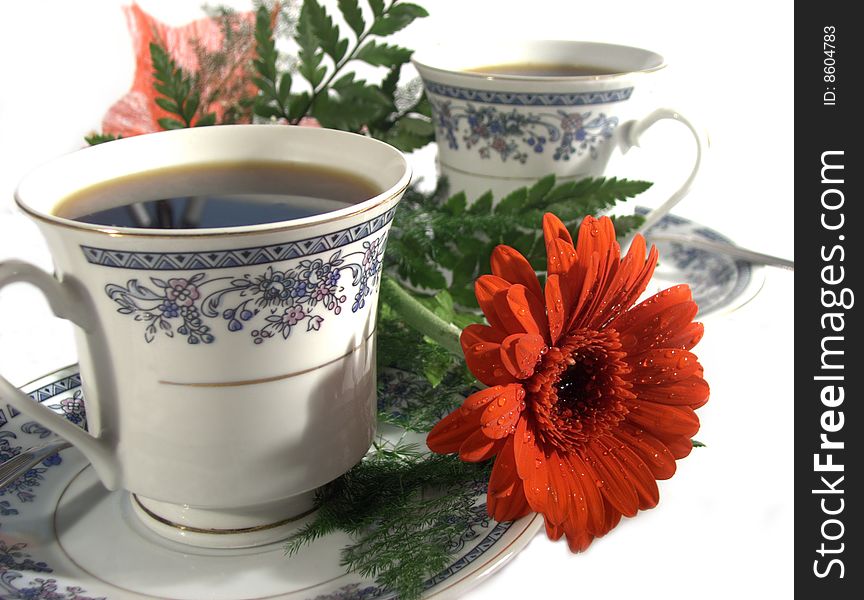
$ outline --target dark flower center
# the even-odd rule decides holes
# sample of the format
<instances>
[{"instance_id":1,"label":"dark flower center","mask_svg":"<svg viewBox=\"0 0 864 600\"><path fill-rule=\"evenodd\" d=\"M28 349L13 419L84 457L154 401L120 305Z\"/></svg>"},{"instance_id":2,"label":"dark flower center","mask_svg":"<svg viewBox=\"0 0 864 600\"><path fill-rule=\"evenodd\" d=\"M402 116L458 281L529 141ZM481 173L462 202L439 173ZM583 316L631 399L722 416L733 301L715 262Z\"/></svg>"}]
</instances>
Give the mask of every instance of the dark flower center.
<instances>
[{"instance_id":1,"label":"dark flower center","mask_svg":"<svg viewBox=\"0 0 864 600\"><path fill-rule=\"evenodd\" d=\"M573 332L562 339L558 347L550 348L543 357L539 368L525 386L530 393L530 405L533 412L536 434L541 442L566 452L579 448L590 439L611 431L623 420L628 411L625 405L626 400L634 398L626 378L631 369L624 360L626 353L622 351L617 332L611 329L599 331L585 329Z\"/></svg>"}]
</instances>

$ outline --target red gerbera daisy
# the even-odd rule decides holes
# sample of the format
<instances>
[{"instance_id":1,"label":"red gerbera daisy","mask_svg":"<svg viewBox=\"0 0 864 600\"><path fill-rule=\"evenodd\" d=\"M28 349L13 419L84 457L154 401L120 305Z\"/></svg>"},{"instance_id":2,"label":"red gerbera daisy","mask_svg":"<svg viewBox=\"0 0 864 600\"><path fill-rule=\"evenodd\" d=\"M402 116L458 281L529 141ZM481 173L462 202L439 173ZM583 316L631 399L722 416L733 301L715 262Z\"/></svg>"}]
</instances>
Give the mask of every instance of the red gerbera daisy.
<instances>
[{"instance_id":1,"label":"red gerbera daisy","mask_svg":"<svg viewBox=\"0 0 864 600\"><path fill-rule=\"evenodd\" d=\"M498 521L513 520L534 511L544 514L547 533L554 540L565 534L572 552L580 551L616 526L622 515L630 517L657 504L659 497L656 480L673 476L677 459L687 456L700 423L693 410L706 403L710 391L699 362L690 351L701 338L704 327L692 321L698 309L686 285L672 287L632 307L649 282L657 260L656 247L646 254L645 240L638 235L623 260L610 219L584 218L576 245L560 219L548 213L543 222L549 270L544 290L527 260L513 248L498 245L491 257L492 274L479 277L475 294L490 325L471 325L462 332L461 342L468 367L487 388L468 397L462 406L443 419L428 435L428 447L438 453L458 452L462 461L481 461L496 457L488 486L487 505L489 514Z\"/></svg>"}]
</instances>

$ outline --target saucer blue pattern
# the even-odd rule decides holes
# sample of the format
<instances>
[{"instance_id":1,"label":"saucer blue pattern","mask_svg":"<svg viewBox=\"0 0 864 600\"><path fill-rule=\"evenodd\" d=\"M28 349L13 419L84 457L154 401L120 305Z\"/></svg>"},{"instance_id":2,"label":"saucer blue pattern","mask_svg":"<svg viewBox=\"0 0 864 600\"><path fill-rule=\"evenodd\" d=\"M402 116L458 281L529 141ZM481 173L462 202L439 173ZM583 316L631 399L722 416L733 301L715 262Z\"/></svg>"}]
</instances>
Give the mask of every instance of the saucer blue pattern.
<instances>
[{"instance_id":1,"label":"saucer blue pattern","mask_svg":"<svg viewBox=\"0 0 864 600\"><path fill-rule=\"evenodd\" d=\"M648 290L653 293L671 285L685 283L689 285L699 309L698 317L703 317L710 314L732 311L743 305L756 295L764 283L763 267L743 260L738 260L720 253L712 252L681 243L658 241L656 245L659 252L660 260ZM672 214L666 216L644 234L650 245L652 234L671 233L731 244L731 240L717 231ZM636 213L647 214L650 210L637 206Z\"/></svg>"},{"instance_id":2,"label":"saucer blue pattern","mask_svg":"<svg viewBox=\"0 0 864 600\"><path fill-rule=\"evenodd\" d=\"M108 492L97 481L91 467L76 449L48 458L0 492L0 600L81 600L143 598L165 598L188 600L204 597L225 600L276 598L299 600L338 600L394 597L371 581L347 574L339 564L339 551L347 540L338 534L317 541L297 557L286 558L281 544L246 550L210 551L183 546L148 534L131 512L126 492ZM501 566L526 545L541 526L543 520L532 515L511 523L497 523L487 517L482 493L478 494L475 531L459 541L455 562L427 581L425 598L458 598L465 589ZM41 402L79 425L86 426L80 376L75 365L50 374L22 388L35 402ZM8 406L0 404L0 461L54 436L51 432ZM85 489L79 498L68 499L75 489Z\"/></svg>"}]
</instances>

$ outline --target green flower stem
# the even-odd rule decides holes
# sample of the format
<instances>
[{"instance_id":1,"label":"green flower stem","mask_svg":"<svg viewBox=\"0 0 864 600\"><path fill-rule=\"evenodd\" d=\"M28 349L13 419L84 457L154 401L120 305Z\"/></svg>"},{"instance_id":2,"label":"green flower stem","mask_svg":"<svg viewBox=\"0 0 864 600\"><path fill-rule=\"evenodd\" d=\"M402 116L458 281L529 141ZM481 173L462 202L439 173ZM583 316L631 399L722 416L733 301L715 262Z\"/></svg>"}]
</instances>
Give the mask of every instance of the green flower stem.
<instances>
[{"instance_id":1,"label":"green flower stem","mask_svg":"<svg viewBox=\"0 0 864 600\"><path fill-rule=\"evenodd\" d=\"M391 308L396 311L406 324L435 341L452 354L460 358L464 357L459 338L462 332L458 327L440 318L422 304L390 277L384 277L381 286L381 291Z\"/></svg>"}]
</instances>

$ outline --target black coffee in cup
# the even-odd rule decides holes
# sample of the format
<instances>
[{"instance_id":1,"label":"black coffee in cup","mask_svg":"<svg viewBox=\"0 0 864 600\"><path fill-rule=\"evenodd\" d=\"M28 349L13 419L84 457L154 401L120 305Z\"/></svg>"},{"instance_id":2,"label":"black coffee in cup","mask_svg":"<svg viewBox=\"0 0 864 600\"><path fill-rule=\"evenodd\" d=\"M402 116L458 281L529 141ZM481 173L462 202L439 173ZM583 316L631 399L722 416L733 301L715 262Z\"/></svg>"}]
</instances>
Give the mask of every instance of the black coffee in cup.
<instances>
[{"instance_id":1,"label":"black coffee in cup","mask_svg":"<svg viewBox=\"0 0 864 600\"><path fill-rule=\"evenodd\" d=\"M298 163L255 162L201 164L147 171L101 183L78 191L60 201L51 212L58 216L82 222L111 227L196 228L239 227L292 220L341 209L376 196L382 191L365 178L342 170Z\"/></svg>"}]
</instances>

